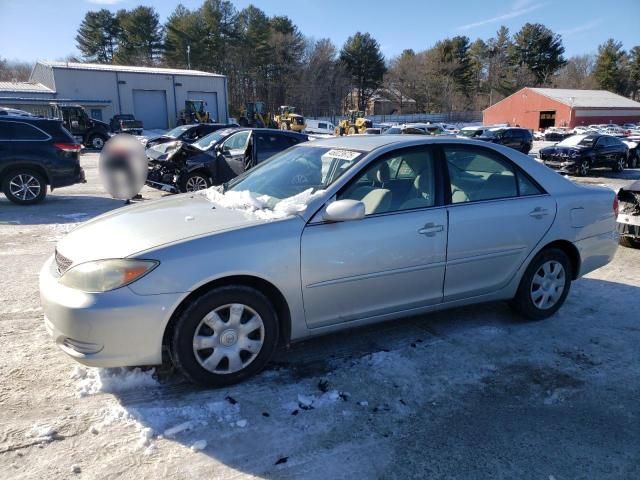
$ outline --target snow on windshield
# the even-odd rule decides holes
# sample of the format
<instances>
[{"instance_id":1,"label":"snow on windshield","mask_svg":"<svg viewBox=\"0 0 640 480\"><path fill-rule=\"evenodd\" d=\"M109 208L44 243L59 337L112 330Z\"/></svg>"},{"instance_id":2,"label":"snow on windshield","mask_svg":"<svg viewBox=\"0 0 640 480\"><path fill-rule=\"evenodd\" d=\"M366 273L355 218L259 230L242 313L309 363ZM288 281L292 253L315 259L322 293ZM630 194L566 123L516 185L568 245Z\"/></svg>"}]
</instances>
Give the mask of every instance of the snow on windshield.
<instances>
[{"instance_id":1,"label":"snow on windshield","mask_svg":"<svg viewBox=\"0 0 640 480\"><path fill-rule=\"evenodd\" d=\"M580 144L580 142L588 135L576 135L569 137L558 143L559 146L576 146Z\"/></svg>"},{"instance_id":2,"label":"snow on windshield","mask_svg":"<svg viewBox=\"0 0 640 480\"><path fill-rule=\"evenodd\" d=\"M263 220L274 220L297 214L304 212L311 201L323 195L325 191L321 190L315 191L311 188L290 197L279 200L267 195L258 195L252 192L246 190L242 191L227 191L222 193L218 187L211 187L208 189L197 192L206 196L209 201L224 208L239 210L252 215Z\"/></svg>"}]
</instances>

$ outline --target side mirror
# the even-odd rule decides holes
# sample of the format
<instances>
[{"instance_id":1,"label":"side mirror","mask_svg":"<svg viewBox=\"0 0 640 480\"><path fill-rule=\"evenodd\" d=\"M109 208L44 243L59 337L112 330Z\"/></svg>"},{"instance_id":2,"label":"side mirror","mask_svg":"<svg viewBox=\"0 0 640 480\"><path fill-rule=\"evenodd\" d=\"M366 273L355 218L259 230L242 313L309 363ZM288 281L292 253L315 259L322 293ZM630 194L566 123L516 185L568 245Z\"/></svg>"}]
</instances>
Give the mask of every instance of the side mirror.
<instances>
[{"instance_id":1,"label":"side mirror","mask_svg":"<svg viewBox=\"0 0 640 480\"><path fill-rule=\"evenodd\" d=\"M365 206L363 202L349 199L339 200L333 202L327 206L323 215L323 221L338 222L356 220L361 219L365 217Z\"/></svg>"}]
</instances>

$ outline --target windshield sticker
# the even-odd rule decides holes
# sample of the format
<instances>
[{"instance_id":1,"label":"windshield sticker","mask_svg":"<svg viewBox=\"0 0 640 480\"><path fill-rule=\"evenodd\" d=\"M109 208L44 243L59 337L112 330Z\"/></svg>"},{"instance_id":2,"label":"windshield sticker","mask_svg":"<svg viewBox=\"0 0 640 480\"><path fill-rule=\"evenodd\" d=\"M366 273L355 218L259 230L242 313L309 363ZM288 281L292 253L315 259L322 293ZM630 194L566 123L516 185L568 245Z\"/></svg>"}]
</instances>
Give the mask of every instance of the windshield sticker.
<instances>
[{"instance_id":1,"label":"windshield sticker","mask_svg":"<svg viewBox=\"0 0 640 480\"><path fill-rule=\"evenodd\" d=\"M345 150L333 149L325 153L324 156L351 161L358 157L361 153L361 152Z\"/></svg>"}]
</instances>

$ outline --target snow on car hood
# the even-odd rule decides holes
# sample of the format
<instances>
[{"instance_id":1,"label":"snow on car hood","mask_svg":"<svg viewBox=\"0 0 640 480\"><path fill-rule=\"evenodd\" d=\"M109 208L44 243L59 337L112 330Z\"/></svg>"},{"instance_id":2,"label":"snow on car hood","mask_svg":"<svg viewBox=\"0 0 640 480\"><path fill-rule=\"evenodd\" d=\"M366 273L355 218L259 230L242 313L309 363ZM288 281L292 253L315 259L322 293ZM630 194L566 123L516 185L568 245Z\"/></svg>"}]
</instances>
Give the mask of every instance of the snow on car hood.
<instances>
[{"instance_id":1,"label":"snow on car hood","mask_svg":"<svg viewBox=\"0 0 640 480\"><path fill-rule=\"evenodd\" d=\"M278 201L265 196L257 196L249 192L233 192L221 193L213 188L201 192L172 196L159 200L121 208L95 218L74 229L58 243L57 250L75 263L108 258L124 258L155 247L202 235L222 232L260 224L302 213L310 201L321 195L324 191L312 193L311 189L294 196Z\"/></svg>"},{"instance_id":2,"label":"snow on car hood","mask_svg":"<svg viewBox=\"0 0 640 480\"><path fill-rule=\"evenodd\" d=\"M230 191L222 193L218 187L212 187L197 193L205 196L209 201L222 207L243 211L258 218L265 220L272 220L302 213L306 210L308 204L313 200L323 195L325 190L319 190L315 192L310 188L294 196L279 200L265 195L258 195L252 192L246 191Z\"/></svg>"},{"instance_id":3,"label":"snow on car hood","mask_svg":"<svg viewBox=\"0 0 640 480\"><path fill-rule=\"evenodd\" d=\"M121 208L95 218L74 229L58 243L57 250L75 263L108 258L123 258L145 250L197 236L236 229L265 222L255 215L249 215L244 211L214 206L204 195L184 194L169 197L159 200Z\"/></svg>"}]
</instances>

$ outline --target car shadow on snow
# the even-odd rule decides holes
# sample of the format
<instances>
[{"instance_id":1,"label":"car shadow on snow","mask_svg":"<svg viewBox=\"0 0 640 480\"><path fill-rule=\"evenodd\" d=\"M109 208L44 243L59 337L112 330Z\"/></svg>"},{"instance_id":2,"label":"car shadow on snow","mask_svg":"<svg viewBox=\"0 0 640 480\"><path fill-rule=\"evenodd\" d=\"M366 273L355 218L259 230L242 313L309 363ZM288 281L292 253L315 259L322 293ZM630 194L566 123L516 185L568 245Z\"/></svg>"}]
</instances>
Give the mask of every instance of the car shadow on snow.
<instances>
[{"instance_id":1,"label":"car shadow on snow","mask_svg":"<svg viewBox=\"0 0 640 480\"><path fill-rule=\"evenodd\" d=\"M505 303L491 303L449 310L345 331L296 344L287 351L281 351L262 374L239 385L218 389L204 389L187 383L176 374L163 374L154 388L128 390L115 394L127 415L136 420L140 434L139 452L154 456L167 440L191 448L194 456L190 468L212 471L205 456L235 470L268 478L287 476L313 478L345 477L352 474L362 478L385 476L394 466L394 450L407 442L402 433L408 420L412 429L427 439L435 428L442 428L443 409L464 408L464 398L479 398L491 403L490 385L508 383L508 387L523 392L522 411L562 403L562 397L587 388L589 369L604 368L598 359L613 355L630 356L633 349L627 344L640 342L640 328L628 313L640 310L640 287L588 278L575 282L566 304L553 318L540 322L525 322L513 313ZM545 458L556 458L554 444L534 438ZM505 434L488 419L483 424L484 434L503 438ZM545 382L551 382L560 393L549 394ZM472 428L472 424L460 424L456 428ZM563 379L557 386L550 379ZM614 374L609 382L620 382ZM528 383L540 381L539 388ZM525 371L533 374L513 375Z\"/></svg>"},{"instance_id":2,"label":"car shadow on snow","mask_svg":"<svg viewBox=\"0 0 640 480\"><path fill-rule=\"evenodd\" d=\"M21 225L45 225L75 223L82 222L117 208L126 207L124 201L99 196L81 195L61 195L53 194L47 196L45 200L40 204L24 206L14 204L7 200L4 196L0 196L0 224Z\"/></svg>"}]
</instances>

